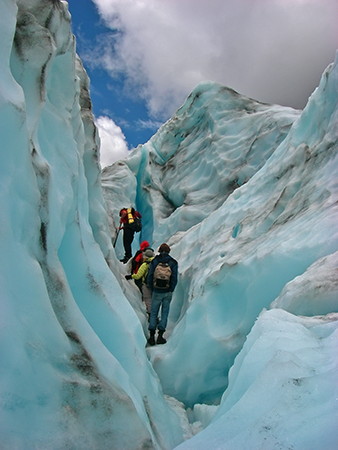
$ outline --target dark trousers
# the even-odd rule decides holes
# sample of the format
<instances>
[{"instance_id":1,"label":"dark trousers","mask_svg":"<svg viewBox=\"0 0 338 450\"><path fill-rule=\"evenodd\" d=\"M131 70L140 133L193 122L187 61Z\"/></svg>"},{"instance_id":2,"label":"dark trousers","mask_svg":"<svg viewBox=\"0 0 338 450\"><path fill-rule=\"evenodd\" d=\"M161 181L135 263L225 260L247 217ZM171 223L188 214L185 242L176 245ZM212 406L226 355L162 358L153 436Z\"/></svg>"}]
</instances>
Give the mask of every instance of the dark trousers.
<instances>
[{"instance_id":1,"label":"dark trousers","mask_svg":"<svg viewBox=\"0 0 338 450\"><path fill-rule=\"evenodd\" d=\"M124 258L126 259L130 259L132 256L132 252L131 245L133 241L134 237L134 231L128 228L124 228L123 231L123 244L125 252L125 254Z\"/></svg>"}]
</instances>

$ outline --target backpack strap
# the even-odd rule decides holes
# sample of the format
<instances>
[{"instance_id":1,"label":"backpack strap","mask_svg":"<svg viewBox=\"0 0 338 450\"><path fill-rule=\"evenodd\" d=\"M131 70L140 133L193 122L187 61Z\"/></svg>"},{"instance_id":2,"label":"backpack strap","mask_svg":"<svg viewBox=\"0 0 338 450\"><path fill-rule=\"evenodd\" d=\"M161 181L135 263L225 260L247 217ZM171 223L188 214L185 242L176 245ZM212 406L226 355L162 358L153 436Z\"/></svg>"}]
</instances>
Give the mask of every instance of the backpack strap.
<instances>
[{"instance_id":1,"label":"backpack strap","mask_svg":"<svg viewBox=\"0 0 338 450\"><path fill-rule=\"evenodd\" d=\"M132 208L128 208L127 211L127 216L129 225L130 224L134 222L134 218L132 210Z\"/></svg>"}]
</instances>

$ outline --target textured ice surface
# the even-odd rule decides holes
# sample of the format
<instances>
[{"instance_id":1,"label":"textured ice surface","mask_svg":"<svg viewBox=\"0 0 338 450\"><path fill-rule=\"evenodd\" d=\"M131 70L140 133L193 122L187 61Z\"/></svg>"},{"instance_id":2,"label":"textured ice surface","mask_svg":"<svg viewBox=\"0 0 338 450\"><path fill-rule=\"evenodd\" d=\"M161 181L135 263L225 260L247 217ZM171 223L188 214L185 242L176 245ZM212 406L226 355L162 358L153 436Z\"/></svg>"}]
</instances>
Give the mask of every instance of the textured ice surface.
<instances>
[{"instance_id":1,"label":"textured ice surface","mask_svg":"<svg viewBox=\"0 0 338 450\"><path fill-rule=\"evenodd\" d=\"M199 86L173 118L146 144L136 149L130 159L104 170L104 188L111 201L118 202L120 187L107 189L108 176L115 178L128 170L127 186L133 172L138 184L135 192L131 190L130 203L135 202L144 216L145 228L142 237L157 245L168 240L180 265L180 280L171 306L170 327L175 329L167 347L152 349L151 358L166 392L189 405L217 401L227 384L227 373L260 311L276 299L286 285L308 270L312 264L337 250L337 85L337 66L332 64L323 75L320 85L311 97L307 106L302 113L285 108L263 105L222 87L208 83ZM331 262L321 273L322 294L313 294L319 309L308 312L323 314L337 309L332 279L338 279ZM324 308L323 290L332 301ZM309 308L304 301L300 312ZM238 173L247 172L247 177L241 178Z\"/></svg>"},{"instance_id":2,"label":"textured ice surface","mask_svg":"<svg viewBox=\"0 0 338 450\"><path fill-rule=\"evenodd\" d=\"M190 407L197 405L191 419L196 430L212 421L213 409L208 412L207 404L216 405L227 395L228 374L262 308L283 308L294 314L308 316L325 316L317 323L326 322L325 314L335 325L337 308L337 246L338 242L337 171L338 167L337 146L337 61L324 72L319 86L310 98L304 112L260 104L219 86L209 83L198 86L176 115L146 144L136 149L130 159L121 163L130 180L133 172L138 187L128 193L130 202L136 205L145 218L145 228L141 238L153 242L155 247L163 241L170 242L173 255L179 262L179 283L173 297L167 333L170 337L167 344L149 350L150 358L166 393L175 397ZM216 425L191 442L191 448L203 448L213 442L215 448L243 448L244 442L254 436L252 448L269 448L280 443L281 448L304 448L312 441L315 449L320 439L318 420L326 422L328 448L332 448L338 436L334 423L337 409L335 396L327 397L327 389L335 389L331 373L311 379L311 386L316 392L309 402L317 402L318 411L325 407L327 421L310 408L307 415L305 403L299 406L290 401L275 407L273 420L281 419L278 437L262 447L266 440L264 433L256 433L254 420L263 421L258 414L251 419L253 411L244 406L235 418L238 422L238 440L227 443L223 433L212 442L211 437ZM122 166L114 165L103 172L105 193L117 205L121 193L108 182L108 177L118 178ZM277 396L281 387L280 366L276 365L265 374L277 380L267 398ZM295 417L303 407L304 428L295 426L288 442L289 417ZM271 358L278 358L280 350L263 329L259 339L272 348ZM330 342L324 356L328 367L335 363L334 344ZM227 416L220 407L217 417L218 429L226 428ZM252 398L264 408L264 384L256 380L263 392ZM255 165L248 164L250 142L255 142ZM288 345L290 328L280 335L281 345ZM281 311L279 321L296 320ZM261 353L256 350L251 358L260 362ZM316 351L309 349L309 360L316 359ZM251 378L249 366L243 373L243 378ZM241 402L241 392L236 390L235 401ZM310 439L305 436L306 427L311 428ZM307 361L300 361L300 368L306 369ZM336 344L336 332L330 339ZM307 319L301 318L306 330ZM291 364L285 371L292 373ZM272 134L267 138L266 127ZM248 104L253 114L248 115Z\"/></svg>"},{"instance_id":3,"label":"textured ice surface","mask_svg":"<svg viewBox=\"0 0 338 450\"><path fill-rule=\"evenodd\" d=\"M338 360L335 354L338 342L338 313L323 317L305 318L292 315L282 310L276 309L262 313L257 320L233 366L230 371L228 388L223 397L220 405L209 426L203 432L176 448L183 449L203 449L207 448L239 450L245 448L255 449L290 448L315 450L319 448L335 449L337 440L337 430L336 426L338 419L337 403L338 388L336 380L338 365Z\"/></svg>"},{"instance_id":4,"label":"textured ice surface","mask_svg":"<svg viewBox=\"0 0 338 450\"><path fill-rule=\"evenodd\" d=\"M243 449L249 441L251 448L335 449L337 440L337 240L337 64L330 65L304 111L262 104L214 83L199 84L186 102L146 145L136 148L129 159L106 169L101 176L98 162L99 144L91 110L88 78L76 55L66 2L33 0L2 0L0 54L3 67L0 76L1 182L0 285L1 308L0 323L0 446L6 450L31 448L118 449L159 448L169 450L187 440L181 447ZM143 214L144 227L140 239L148 239L154 247L167 240L179 262L179 281L171 307L166 345L145 349L146 313L136 286L122 277L128 269L117 261L122 251L120 237L115 252L112 246L120 207L134 204Z\"/></svg>"},{"instance_id":5,"label":"textured ice surface","mask_svg":"<svg viewBox=\"0 0 338 450\"><path fill-rule=\"evenodd\" d=\"M197 87L173 118L169 120L147 144L138 147L127 161L120 162L104 170L102 177L105 196L109 201L110 210L116 218L119 208L129 203L136 204L142 210L144 223L143 238L150 239L159 244L170 236L180 231L185 231L200 222L212 212L218 209L233 191L247 182L264 164L287 134L292 123L299 115L299 111L288 108L263 104L240 95L233 90L214 83L204 83ZM135 189L133 179L137 178L137 188Z\"/></svg>"},{"instance_id":6,"label":"textured ice surface","mask_svg":"<svg viewBox=\"0 0 338 450\"><path fill-rule=\"evenodd\" d=\"M70 31L70 17L65 2L20 1L6 0L1 4L1 30L0 51L4 68L0 75L1 175L1 231L0 240L1 288L0 349L1 369L0 373L1 445L2 449L113 448L169 448L180 442L183 435L179 416L163 396L160 384L147 358L143 328L113 272L120 278L119 264L112 249L108 221L101 192L97 134L92 115L87 76L75 54L73 36Z\"/></svg>"}]
</instances>

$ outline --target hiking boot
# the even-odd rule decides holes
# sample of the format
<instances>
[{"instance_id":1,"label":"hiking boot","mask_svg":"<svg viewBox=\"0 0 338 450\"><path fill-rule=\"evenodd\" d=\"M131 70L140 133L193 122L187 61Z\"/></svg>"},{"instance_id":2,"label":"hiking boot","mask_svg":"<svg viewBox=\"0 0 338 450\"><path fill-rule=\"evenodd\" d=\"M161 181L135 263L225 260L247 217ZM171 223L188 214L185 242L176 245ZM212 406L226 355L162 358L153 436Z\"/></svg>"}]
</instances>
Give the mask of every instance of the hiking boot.
<instances>
[{"instance_id":1,"label":"hiking boot","mask_svg":"<svg viewBox=\"0 0 338 450\"><path fill-rule=\"evenodd\" d=\"M150 346L154 346L155 344L155 332L154 330L150 330L150 336L147 341Z\"/></svg>"},{"instance_id":2,"label":"hiking boot","mask_svg":"<svg viewBox=\"0 0 338 450\"><path fill-rule=\"evenodd\" d=\"M131 257L127 257L125 256L124 258L119 261L125 264L128 262Z\"/></svg>"},{"instance_id":3,"label":"hiking boot","mask_svg":"<svg viewBox=\"0 0 338 450\"><path fill-rule=\"evenodd\" d=\"M159 344L165 344L167 342L165 338L163 338L164 331L159 330L159 331L156 343Z\"/></svg>"}]
</instances>

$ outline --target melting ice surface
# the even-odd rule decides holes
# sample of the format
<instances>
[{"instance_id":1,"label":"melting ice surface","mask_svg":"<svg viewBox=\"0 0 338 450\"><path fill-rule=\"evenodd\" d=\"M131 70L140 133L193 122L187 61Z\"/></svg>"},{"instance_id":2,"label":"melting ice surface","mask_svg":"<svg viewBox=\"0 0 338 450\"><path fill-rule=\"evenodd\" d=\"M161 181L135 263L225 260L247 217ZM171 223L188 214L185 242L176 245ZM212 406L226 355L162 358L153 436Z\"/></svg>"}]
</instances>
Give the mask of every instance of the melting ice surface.
<instances>
[{"instance_id":1,"label":"melting ice surface","mask_svg":"<svg viewBox=\"0 0 338 450\"><path fill-rule=\"evenodd\" d=\"M2 449L175 449L337 449L338 432L337 336L338 318L337 86L338 76L337 60L326 71L303 112L256 102L217 84L205 83L198 86L184 104L148 143L135 149L127 161L114 164L99 174L97 133L93 124L87 77L76 55L66 2L3 0L0 14L1 32L0 117L2 142L0 262L1 266L0 431ZM122 251L120 237L115 251L112 246L119 209L131 203L143 213L144 228L139 239L149 239L155 248L165 240L172 246L172 254L179 262L179 281L172 303L166 345L146 348L147 317L136 287L122 277L127 269L117 261Z\"/></svg>"}]
</instances>

